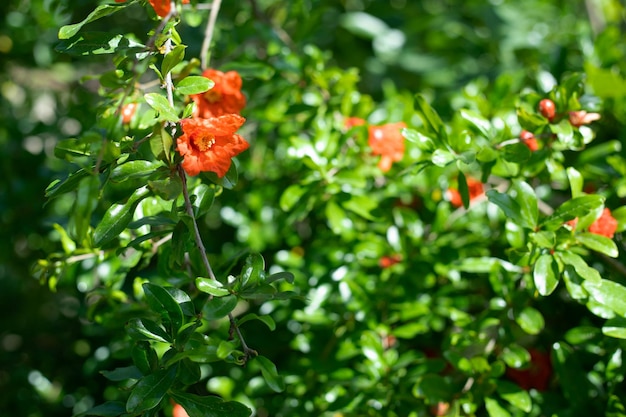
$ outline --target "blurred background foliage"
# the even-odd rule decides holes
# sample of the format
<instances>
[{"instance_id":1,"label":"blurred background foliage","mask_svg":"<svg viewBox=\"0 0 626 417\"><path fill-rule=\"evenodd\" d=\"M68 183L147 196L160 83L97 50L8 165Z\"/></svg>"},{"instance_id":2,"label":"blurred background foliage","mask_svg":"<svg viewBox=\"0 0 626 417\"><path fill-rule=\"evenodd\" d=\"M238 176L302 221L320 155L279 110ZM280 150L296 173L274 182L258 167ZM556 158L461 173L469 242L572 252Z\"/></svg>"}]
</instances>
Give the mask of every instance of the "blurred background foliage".
<instances>
[{"instance_id":1,"label":"blurred background foliage","mask_svg":"<svg viewBox=\"0 0 626 417\"><path fill-rule=\"evenodd\" d=\"M202 227L214 237L207 246L225 261L245 248L263 252L269 261L298 274L297 284L310 300L265 304L263 313L271 312L279 326L271 336L263 326L245 328L251 343L287 374L287 394L270 394L259 388L242 389L243 371L229 371L230 383L215 379L209 388L225 396L256 398L259 415L317 415L349 405L352 388L372 395L371 416L382 403L389 389L402 379L369 386L381 377L376 364L356 360L356 345L371 346L373 357L384 354L378 349L389 330L384 320L402 321L402 306L388 306L382 299L399 300L437 285L432 262L440 269L462 254L481 255L483 243L493 238L483 230L474 230L475 253L467 252L473 242L457 242L458 253L445 241L428 242L442 249L429 249L413 271L395 270L398 276L427 273L409 285L399 283L387 269L381 274L377 259L389 250L384 229L364 230L364 223L352 228L332 218L337 208L309 198L296 186L292 203L282 192L302 180L301 157L291 154L287 139L326 129L315 109L326 106L341 116L361 116L373 123L412 119L412 94L420 92L429 98L445 120L451 119L457 109L471 102L487 113L499 111L490 107L489 97L499 97L501 107L525 86L545 93L567 72L584 71L607 110L597 137L624 141L626 118L626 75L625 9L619 0L490 0L344 0L313 0L297 2L253 0L223 3L211 57L212 67L238 70L244 78L244 90L249 97L246 131L254 146L240 158L243 166L238 193L225 193ZM0 5L0 208L0 400L0 415L39 416L66 416L113 397L98 372L116 366L112 330L83 320L87 307L81 286L72 281L60 282L55 292L40 284L30 273L33 262L58 249L58 237L51 225L64 222L63 214L72 203L70 195L46 203L43 196L47 184L73 170L67 163L54 157L55 143L93 127L99 102L98 87L88 76L110 66L106 56L78 57L56 53L58 27L84 19L97 2L84 0L7 0ZM413 201L421 184L407 182L392 190L378 189L387 205L379 208L402 218L414 215L384 199L385 191L432 214L434 224L450 214L438 212L436 195ZM139 6L92 24L94 30L134 33L140 40L153 25ZM188 10L180 33L189 45L187 57L199 55L208 10ZM428 315L426 329L442 329L451 299L441 295L437 305L419 304L440 313ZM569 310L547 311L552 333L563 334L559 319L582 314L576 305ZM314 237L331 238L327 226L346 244L344 253ZM349 290L337 282L358 265L360 275ZM437 332L428 340L413 340L414 348L438 350ZM626 195L624 183L616 179L609 188L623 191L609 196L617 202ZM359 294L339 310L345 292ZM397 386L399 398L411 395L411 387ZM336 95L338 102L325 105L325 93ZM472 229L472 217L455 226ZM350 333L365 320L368 331ZM356 173L352 183L358 189L362 173ZM477 301L468 297L467 310ZM344 94L354 97L341 103ZM317 308L328 301L328 310ZM353 387L344 387L354 376Z\"/></svg>"}]
</instances>

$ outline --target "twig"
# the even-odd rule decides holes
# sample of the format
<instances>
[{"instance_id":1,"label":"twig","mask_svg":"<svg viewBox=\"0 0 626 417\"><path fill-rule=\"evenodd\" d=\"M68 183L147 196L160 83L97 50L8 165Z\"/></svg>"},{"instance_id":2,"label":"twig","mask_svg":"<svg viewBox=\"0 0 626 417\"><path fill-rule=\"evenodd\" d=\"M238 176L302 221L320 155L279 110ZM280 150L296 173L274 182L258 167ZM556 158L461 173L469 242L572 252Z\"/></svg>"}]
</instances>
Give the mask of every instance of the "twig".
<instances>
[{"instance_id":1,"label":"twig","mask_svg":"<svg viewBox=\"0 0 626 417\"><path fill-rule=\"evenodd\" d=\"M208 58L210 47L217 18L221 4L221 0L213 0L212 6L203 41L201 49L201 66L204 71L208 66Z\"/></svg>"}]
</instances>

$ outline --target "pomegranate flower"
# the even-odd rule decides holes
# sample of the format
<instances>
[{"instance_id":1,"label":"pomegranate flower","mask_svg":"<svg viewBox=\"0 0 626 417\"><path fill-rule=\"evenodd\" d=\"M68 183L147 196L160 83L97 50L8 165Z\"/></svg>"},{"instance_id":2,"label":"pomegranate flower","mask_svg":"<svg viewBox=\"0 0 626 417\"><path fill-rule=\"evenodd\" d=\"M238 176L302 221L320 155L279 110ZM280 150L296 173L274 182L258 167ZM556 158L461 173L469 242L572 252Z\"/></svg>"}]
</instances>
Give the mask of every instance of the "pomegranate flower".
<instances>
[{"instance_id":1,"label":"pomegranate flower","mask_svg":"<svg viewBox=\"0 0 626 417\"><path fill-rule=\"evenodd\" d=\"M533 133L530 132L526 130L522 130L520 134L520 138L521 142L525 144L532 152L534 152L538 150L538 142Z\"/></svg>"},{"instance_id":2,"label":"pomegranate flower","mask_svg":"<svg viewBox=\"0 0 626 417\"><path fill-rule=\"evenodd\" d=\"M208 69L203 72L203 76L212 80L215 84L213 88L203 93L191 95L191 99L196 103L196 108L194 113L194 117L207 118L220 116L226 114L239 114L246 104L246 100L241 90L242 84L242 80L239 74L235 71L229 71L225 73L214 69Z\"/></svg>"},{"instance_id":3,"label":"pomegranate flower","mask_svg":"<svg viewBox=\"0 0 626 417\"><path fill-rule=\"evenodd\" d=\"M183 119L181 123L183 134L177 140L177 150L183 157L182 167L188 175L193 176L205 171L215 172L221 178L226 174L232 164L232 158L247 149L249 145L245 139L235 133L243 124L246 120L241 115L229 114L218 117L205 119L196 118L190 119Z\"/></svg>"},{"instance_id":4,"label":"pomegranate flower","mask_svg":"<svg viewBox=\"0 0 626 417\"><path fill-rule=\"evenodd\" d=\"M482 183L474 178L468 177L466 180L468 188L469 200L471 201L478 197L484 193L484 188ZM451 204L455 207L459 207L463 206L462 199L459 190L450 188L447 191L448 198Z\"/></svg>"},{"instance_id":5,"label":"pomegranate flower","mask_svg":"<svg viewBox=\"0 0 626 417\"><path fill-rule=\"evenodd\" d=\"M399 161L403 158L405 148L404 143L404 138L401 133L401 129L405 128L406 124L402 122L398 122L377 126L369 126L369 138L368 142L372 150L373 155L381 155L381 159L378 166L383 172L389 171L393 163Z\"/></svg>"},{"instance_id":6,"label":"pomegranate flower","mask_svg":"<svg viewBox=\"0 0 626 417\"><path fill-rule=\"evenodd\" d=\"M580 126L589 124L594 121L599 120L601 116L597 113L589 113L583 110L578 111L573 111L569 113L569 120L571 125L575 127L580 127Z\"/></svg>"},{"instance_id":7,"label":"pomegranate flower","mask_svg":"<svg viewBox=\"0 0 626 417\"><path fill-rule=\"evenodd\" d=\"M610 209L606 208L605 207L601 215L594 223L589 226L589 232L592 233L605 236L609 238L613 238L615 233L617 229L618 223L616 219L612 215Z\"/></svg>"},{"instance_id":8,"label":"pomegranate flower","mask_svg":"<svg viewBox=\"0 0 626 417\"><path fill-rule=\"evenodd\" d=\"M366 124L366 122L364 119L357 117L349 117L345 119L344 124L345 128L347 129L351 129L352 127L359 126Z\"/></svg>"}]
</instances>

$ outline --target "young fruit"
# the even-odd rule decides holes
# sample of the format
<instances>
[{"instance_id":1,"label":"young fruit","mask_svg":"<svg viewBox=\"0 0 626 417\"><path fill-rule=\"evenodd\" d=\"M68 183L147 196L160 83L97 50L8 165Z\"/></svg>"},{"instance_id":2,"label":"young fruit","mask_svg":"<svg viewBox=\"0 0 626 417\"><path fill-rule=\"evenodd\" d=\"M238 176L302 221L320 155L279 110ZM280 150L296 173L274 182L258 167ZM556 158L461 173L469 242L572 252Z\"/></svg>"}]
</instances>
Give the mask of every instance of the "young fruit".
<instances>
[{"instance_id":1,"label":"young fruit","mask_svg":"<svg viewBox=\"0 0 626 417\"><path fill-rule=\"evenodd\" d=\"M544 99L539 102L539 109L540 113L550 121L552 121L555 116L556 112L556 110L555 105L553 101L549 99Z\"/></svg>"}]
</instances>

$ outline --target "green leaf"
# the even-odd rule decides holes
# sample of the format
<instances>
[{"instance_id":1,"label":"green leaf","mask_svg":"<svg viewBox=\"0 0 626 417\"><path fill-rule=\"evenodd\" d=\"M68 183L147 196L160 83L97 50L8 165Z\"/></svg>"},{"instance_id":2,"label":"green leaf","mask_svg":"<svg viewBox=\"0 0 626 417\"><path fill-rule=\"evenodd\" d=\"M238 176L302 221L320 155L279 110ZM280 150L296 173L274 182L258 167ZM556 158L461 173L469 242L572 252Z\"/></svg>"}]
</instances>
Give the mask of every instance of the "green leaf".
<instances>
[{"instance_id":1,"label":"green leaf","mask_svg":"<svg viewBox=\"0 0 626 417\"><path fill-rule=\"evenodd\" d=\"M527 227L528 222L524 218L522 214L522 210L518 203L509 195L501 193L494 189L492 189L485 192L490 202L497 205L504 213L509 220L523 227Z\"/></svg>"},{"instance_id":2,"label":"green leaf","mask_svg":"<svg viewBox=\"0 0 626 417\"><path fill-rule=\"evenodd\" d=\"M145 46L134 40L119 34L104 32L87 32L59 42L54 49L59 52L77 56L110 54L117 53L123 55L127 55L133 53L145 52Z\"/></svg>"},{"instance_id":3,"label":"green leaf","mask_svg":"<svg viewBox=\"0 0 626 417\"><path fill-rule=\"evenodd\" d=\"M500 357L509 367L517 369L522 367L530 362L531 358L530 354L526 349L516 343L512 343L507 346L503 348L502 353Z\"/></svg>"},{"instance_id":4,"label":"green leaf","mask_svg":"<svg viewBox=\"0 0 626 417\"><path fill-rule=\"evenodd\" d=\"M297 184L292 184L284 190L280 198L279 204L281 209L285 212L289 211L301 200L302 196L306 193L306 189Z\"/></svg>"},{"instance_id":5,"label":"green leaf","mask_svg":"<svg viewBox=\"0 0 626 417\"><path fill-rule=\"evenodd\" d=\"M540 248L551 249L555 247L556 243L556 236L555 232L551 231L541 231L534 233L529 233L529 238Z\"/></svg>"},{"instance_id":6,"label":"green leaf","mask_svg":"<svg viewBox=\"0 0 626 417\"><path fill-rule=\"evenodd\" d=\"M98 177L94 176L90 176L84 178L79 184L72 209L72 214L69 225L71 230L73 229L75 240L79 242L83 242L89 228L93 212L97 206L100 189L100 182Z\"/></svg>"},{"instance_id":7,"label":"green leaf","mask_svg":"<svg viewBox=\"0 0 626 417\"><path fill-rule=\"evenodd\" d=\"M180 120L176 112L165 97L158 93L148 93L144 95L145 102L156 111L160 115L159 120L169 121L175 123Z\"/></svg>"},{"instance_id":8,"label":"green leaf","mask_svg":"<svg viewBox=\"0 0 626 417\"><path fill-rule=\"evenodd\" d=\"M436 374L426 374L418 380L412 389L413 395L418 398L425 398L430 404L442 401L450 401L454 394L454 388L443 376Z\"/></svg>"},{"instance_id":9,"label":"green leaf","mask_svg":"<svg viewBox=\"0 0 626 417\"><path fill-rule=\"evenodd\" d=\"M247 256L244 265L242 269L241 278L241 283L242 287L251 286L255 286L265 281L265 262L262 256L258 253L254 253Z\"/></svg>"},{"instance_id":10,"label":"green leaf","mask_svg":"<svg viewBox=\"0 0 626 417\"><path fill-rule=\"evenodd\" d=\"M370 212L378 207L378 202L374 199L369 196L363 195L352 195L350 199L342 203L342 206L347 210L351 211L360 216L368 220L376 221L376 217Z\"/></svg>"},{"instance_id":11,"label":"green leaf","mask_svg":"<svg viewBox=\"0 0 626 417\"><path fill-rule=\"evenodd\" d=\"M270 275L266 277L266 282L268 283L272 283L279 280L284 280L291 284L293 284L295 278L293 274L290 272L282 271Z\"/></svg>"},{"instance_id":12,"label":"green leaf","mask_svg":"<svg viewBox=\"0 0 626 417\"><path fill-rule=\"evenodd\" d=\"M157 341L166 343L170 343L171 339L167 332L160 325L153 321L145 318L134 318L129 320L126 326L127 331L131 337L135 340Z\"/></svg>"},{"instance_id":13,"label":"green leaf","mask_svg":"<svg viewBox=\"0 0 626 417\"><path fill-rule=\"evenodd\" d=\"M602 328L602 333L607 336L622 339L626 339L626 318L622 317L616 317L611 319L607 320Z\"/></svg>"},{"instance_id":14,"label":"green leaf","mask_svg":"<svg viewBox=\"0 0 626 417\"><path fill-rule=\"evenodd\" d=\"M271 331L275 330L276 326L275 322L274 321L271 316L268 315L260 316L254 313L250 313L237 320L239 326L240 326L245 323L252 320L258 320L264 323Z\"/></svg>"},{"instance_id":15,"label":"green leaf","mask_svg":"<svg viewBox=\"0 0 626 417\"><path fill-rule=\"evenodd\" d=\"M174 401L182 406L190 417L247 417L251 416L252 412L249 408L242 404L234 401L224 402L221 398L213 396L202 396L176 391L172 391L170 395Z\"/></svg>"},{"instance_id":16,"label":"green leaf","mask_svg":"<svg viewBox=\"0 0 626 417\"><path fill-rule=\"evenodd\" d=\"M563 263L567 265L571 265L579 276L588 281L592 284L600 284L602 279L598 271L588 265L583 258L576 254L570 251L559 251L554 254L559 257Z\"/></svg>"},{"instance_id":17,"label":"green leaf","mask_svg":"<svg viewBox=\"0 0 626 417\"><path fill-rule=\"evenodd\" d=\"M545 323L544 319L541 313L537 310L531 307L525 307L516 315L515 319L519 326L527 333L533 335L537 334L543 330Z\"/></svg>"},{"instance_id":18,"label":"green leaf","mask_svg":"<svg viewBox=\"0 0 626 417\"><path fill-rule=\"evenodd\" d=\"M162 320L172 325L171 333L176 334L182 325L184 319L182 310L179 304L165 288L151 283L144 283L142 286L146 299L146 301L152 310L161 315Z\"/></svg>"},{"instance_id":19,"label":"green leaf","mask_svg":"<svg viewBox=\"0 0 626 417\"><path fill-rule=\"evenodd\" d=\"M98 405L84 412L75 415L75 417L87 416L110 417L117 417L122 415L127 411L123 402L115 401L110 401L105 403Z\"/></svg>"},{"instance_id":20,"label":"green leaf","mask_svg":"<svg viewBox=\"0 0 626 417\"><path fill-rule=\"evenodd\" d=\"M511 417L510 413L504 408L495 400L491 398L487 397L485 400L485 406L488 413L490 417Z\"/></svg>"},{"instance_id":21,"label":"green leaf","mask_svg":"<svg viewBox=\"0 0 626 417\"><path fill-rule=\"evenodd\" d=\"M418 94L415 97L416 110L418 115L423 121L426 128L432 132L437 139L438 147L448 143L445 126L437 113L430 105L423 96Z\"/></svg>"},{"instance_id":22,"label":"green leaf","mask_svg":"<svg viewBox=\"0 0 626 417\"><path fill-rule=\"evenodd\" d=\"M115 182L121 182L129 180L144 178L154 173L156 169L162 166L161 162L156 162L144 160L131 160L115 167L111 172L109 179Z\"/></svg>"},{"instance_id":23,"label":"green leaf","mask_svg":"<svg viewBox=\"0 0 626 417\"><path fill-rule=\"evenodd\" d=\"M195 281L197 288L201 291L207 293L216 297L221 297L230 294L230 291L224 287L222 283L214 279L208 278L204 278L198 277Z\"/></svg>"},{"instance_id":24,"label":"green leaf","mask_svg":"<svg viewBox=\"0 0 626 417\"><path fill-rule=\"evenodd\" d=\"M466 178L462 171L459 171L458 178L457 183L458 181L458 190L460 194L463 205L463 207L467 209L469 206L470 200L469 196L469 192Z\"/></svg>"},{"instance_id":25,"label":"green leaf","mask_svg":"<svg viewBox=\"0 0 626 417\"><path fill-rule=\"evenodd\" d=\"M149 194L148 188L144 186L136 190L124 204L114 204L108 209L100 222L96 227L93 234L93 241L94 247L100 247L115 239L126 227L132 219L135 210L139 202Z\"/></svg>"},{"instance_id":26,"label":"green leaf","mask_svg":"<svg viewBox=\"0 0 626 417\"><path fill-rule=\"evenodd\" d=\"M513 197L520 207L520 215L523 221L520 225L531 229L535 229L538 221L538 201L533 188L524 181L514 180L511 190Z\"/></svg>"},{"instance_id":27,"label":"green leaf","mask_svg":"<svg viewBox=\"0 0 626 417\"><path fill-rule=\"evenodd\" d=\"M221 186L226 189L233 189L237 185L238 179L238 172L236 164L232 163L225 176L221 178L217 176L216 172L202 172L201 175L206 177L213 183Z\"/></svg>"},{"instance_id":28,"label":"green leaf","mask_svg":"<svg viewBox=\"0 0 626 417\"><path fill-rule=\"evenodd\" d=\"M258 355L254 360L259 366L261 370L262 375L269 387L276 392L282 392L285 387L283 379L278 373L275 364L271 361L263 356Z\"/></svg>"},{"instance_id":29,"label":"green leaf","mask_svg":"<svg viewBox=\"0 0 626 417\"><path fill-rule=\"evenodd\" d=\"M491 130L491 123L481 115L471 110L461 109L460 112L460 116L468 122L479 132L486 138L489 139L492 137Z\"/></svg>"},{"instance_id":30,"label":"green leaf","mask_svg":"<svg viewBox=\"0 0 626 417\"><path fill-rule=\"evenodd\" d=\"M590 249L604 254L610 257L617 258L619 251L615 241L605 236L600 235L592 233L580 233L576 235L576 239L582 244L586 247Z\"/></svg>"},{"instance_id":31,"label":"green leaf","mask_svg":"<svg viewBox=\"0 0 626 417\"><path fill-rule=\"evenodd\" d=\"M558 266L554 260L553 256L549 254L543 254L536 261L533 271L533 279L536 287L540 295L545 296L549 295L558 287L559 279Z\"/></svg>"},{"instance_id":32,"label":"green leaf","mask_svg":"<svg viewBox=\"0 0 626 417\"><path fill-rule=\"evenodd\" d=\"M143 376L141 372L138 367L133 365L125 367L117 368L112 371L108 371L104 370L100 372L104 377L111 381L123 381L129 379L139 379Z\"/></svg>"},{"instance_id":33,"label":"green leaf","mask_svg":"<svg viewBox=\"0 0 626 417\"><path fill-rule=\"evenodd\" d=\"M552 363L557 375L564 394L573 406L579 409L581 404L588 398L588 393L591 388L589 381L586 376L587 372L582 366L575 352L570 346L563 342L557 342L552 345L553 352L552 359Z\"/></svg>"},{"instance_id":34,"label":"green leaf","mask_svg":"<svg viewBox=\"0 0 626 417\"><path fill-rule=\"evenodd\" d=\"M602 210L604 203L604 198L596 194L577 197L567 201L557 208L554 213L543 220L540 225L543 228L547 230L555 230L562 226L565 222L575 218L584 216L594 211Z\"/></svg>"},{"instance_id":35,"label":"green leaf","mask_svg":"<svg viewBox=\"0 0 626 417\"><path fill-rule=\"evenodd\" d=\"M143 340L145 341L139 341L133 346L131 350L131 354L132 360L136 367L140 370L143 375L146 375L150 373L155 370L158 365L158 358L157 354L155 350L150 344L150 342Z\"/></svg>"},{"instance_id":36,"label":"green leaf","mask_svg":"<svg viewBox=\"0 0 626 417\"><path fill-rule=\"evenodd\" d=\"M176 379L177 370L177 366L172 366L167 369L157 371L143 378L134 386L126 403L126 411L130 413L140 413L154 408L159 404Z\"/></svg>"},{"instance_id":37,"label":"green leaf","mask_svg":"<svg viewBox=\"0 0 626 417\"><path fill-rule=\"evenodd\" d=\"M525 163L531 157L532 153L526 144L517 142L519 143L510 144L503 147L501 151L502 158L506 161L514 163L521 164Z\"/></svg>"},{"instance_id":38,"label":"green leaf","mask_svg":"<svg viewBox=\"0 0 626 417\"><path fill-rule=\"evenodd\" d=\"M456 159L454 154L447 150L443 149L436 149L433 153L431 159L432 163L437 166L441 167L445 167Z\"/></svg>"},{"instance_id":39,"label":"green leaf","mask_svg":"<svg viewBox=\"0 0 626 417\"><path fill-rule=\"evenodd\" d=\"M585 281L582 285L584 289L589 293L590 297L599 303L609 308L621 317L626 317L626 287L616 282L604 279L602 279L598 282Z\"/></svg>"},{"instance_id":40,"label":"green leaf","mask_svg":"<svg viewBox=\"0 0 626 417\"><path fill-rule=\"evenodd\" d=\"M217 320L227 316L228 314L232 312L237 305L238 301L237 297L234 295L225 295L227 296L213 298L213 299L207 302L202 311L203 313L203 317L207 320Z\"/></svg>"},{"instance_id":41,"label":"green leaf","mask_svg":"<svg viewBox=\"0 0 626 417\"><path fill-rule=\"evenodd\" d=\"M199 94L207 91L214 87L215 83L211 80L205 77L201 76L188 76L179 81L176 85L176 91L181 94L186 95Z\"/></svg>"},{"instance_id":42,"label":"green leaf","mask_svg":"<svg viewBox=\"0 0 626 417\"><path fill-rule=\"evenodd\" d=\"M74 173L69 175L65 180L55 180L49 184L45 191L45 197L51 199L59 196L68 192L75 191L78 187L78 185L82 179L93 174L94 173L90 171L82 168Z\"/></svg>"},{"instance_id":43,"label":"green leaf","mask_svg":"<svg viewBox=\"0 0 626 417\"><path fill-rule=\"evenodd\" d=\"M190 196L192 199L195 217L198 218L204 215L209 211L213 204L215 197L215 187L201 183L191 191Z\"/></svg>"},{"instance_id":44,"label":"green leaf","mask_svg":"<svg viewBox=\"0 0 626 417\"><path fill-rule=\"evenodd\" d=\"M584 179L583 178L579 171L572 167L568 167L566 170L568 179L569 180L572 197L575 198L584 195L583 192Z\"/></svg>"},{"instance_id":45,"label":"green leaf","mask_svg":"<svg viewBox=\"0 0 626 417\"><path fill-rule=\"evenodd\" d=\"M172 150L173 140L170 134L163 124L159 124L154 126L153 133L149 141L150 148L152 153L156 159L164 161L171 162L171 156Z\"/></svg>"},{"instance_id":46,"label":"green leaf","mask_svg":"<svg viewBox=\"0 0 626 417\"><path fill-rule=\"evenodd\" d=\"M403 128L402 133L403 137L410 142L414 143L423 151L431 152L435 150L436 146L433 141L430 137L424 135L418 131L413 129L407 128Z\"/></svg>"},{"instance_id":47,"label":"green leaf","mask_svg":"<svg viewBox=\"0 0 626 417\"><path fill-rule=\"evenodd\" d=\"M107 16L116 12L122 9L125 5L117 5L105 4L99 6L92 12L82 21L78 23L64 26L59 29L58 36L59 39L68 39L72 37L77 34L80 29L86 24Z\"/></svg>"},{"instance_id":48,"label":"green leaf","mask_svg":"<svg viewBox=\"0 0 626 417\"><path fill-rule=\"evenodd\" d=\"M186 45L181 45L176 46L168 53L164 56L163 61L161 67L161 73L162 77L166 77L169 72L177 65L183 60L185 53Z\"/></svg>"},{"instance_id":49,"label":"green leaf","mask_svg":"<svg viewBox=\"0 0 626 417\"><path fill-rule=\"evenodd\" d=\"M510 403L510 404L527 413L531 412L532 406L532 401L528 392L517 385L508 381L498 380L497 383L497 391L501 398Z\"/></svg>"}]
</instances>

